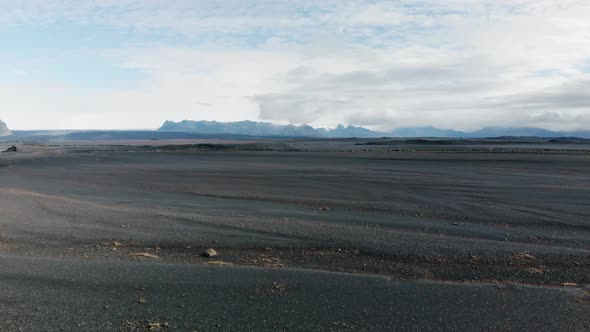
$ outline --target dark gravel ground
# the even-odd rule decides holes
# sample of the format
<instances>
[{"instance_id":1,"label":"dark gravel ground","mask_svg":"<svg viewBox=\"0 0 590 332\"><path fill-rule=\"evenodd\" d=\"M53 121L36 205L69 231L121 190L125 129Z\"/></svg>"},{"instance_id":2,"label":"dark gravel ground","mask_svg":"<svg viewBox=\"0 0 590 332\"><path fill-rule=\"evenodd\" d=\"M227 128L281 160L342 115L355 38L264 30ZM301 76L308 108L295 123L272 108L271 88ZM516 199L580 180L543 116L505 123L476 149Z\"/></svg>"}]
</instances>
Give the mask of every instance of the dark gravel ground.
<instances>
[{"instance_id":1,"label":"dark gravel ground","mask_svg":"<svg viewBox=\"0 0 590 332\"><path fill-rule=\"evenodd\" d=\"M20 145L18 153L0 155L0 279L5 286L0 294L0 330L18 331L267 330L383 330L580 331L589 329L590 237L590 156L584 143L478 142L454 144L353 140L297 141L167 144L150 142ZM220 255L207 259L201 254L212 246Z\"/></svg>"},{"instance_id":2,"label":"dark gravel ground","mask_svg":"<svg viewBox=\"0 0 590 332\"><path fill-rule=\"evenodd\" d=\"M590 328L587 305L578 303L575 298L582 296L578 290L508 285L478 285L421 281L397 281L382 277L312 271L234 267L213 267L183 264L164 264L148 262L90 262L79 259L35 258L9 255L0 258L0 276L3 286L0 290L0 328L4 331L285 331L431 331L443 330L502 331L511 330L542 331L584 331Z\"/></svg>"}]
</instances>

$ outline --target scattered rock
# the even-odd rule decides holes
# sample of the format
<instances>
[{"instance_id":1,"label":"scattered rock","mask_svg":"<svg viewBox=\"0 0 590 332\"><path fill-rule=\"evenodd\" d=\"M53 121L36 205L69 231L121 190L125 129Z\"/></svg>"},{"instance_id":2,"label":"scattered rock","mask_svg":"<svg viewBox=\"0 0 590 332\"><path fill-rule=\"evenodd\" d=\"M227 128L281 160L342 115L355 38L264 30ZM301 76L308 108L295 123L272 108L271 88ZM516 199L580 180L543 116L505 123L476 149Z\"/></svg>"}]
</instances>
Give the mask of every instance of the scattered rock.
<instances>
[{"instance_id":1,"label":"scattered rock","mask_svg":"<svg viewBox=\"0 0 590 332\"><path fill-rule=\"evenodd\" d=\"M166 330L170 325L167 323L155 321L142 321L134 322L128 321L123 324L123 331L136 332L140 332L146 331L153 332L157 332Z\"/></svg>"},{"instance_id":2,"label":"scattered rock","mask_svg":"<svg viewBox=\"0 0 590 332\"><path fill-rule=\"evenodd\" d=\"M287 284L284 282L273 282L272 287L272 289L278 292L283 293L285 292L287 288Z\"/></svg>"},{"instance_id":3,"label":"scattered rock","mask_svg":"<svg viewBox=\"0 0 590 332\"><path fill-rule=\"evenodd\" d=\"M216 250L212 248L208 248L204 254L203 252L203 256L209 258L218 256L218 254Z\"/></svg>"},{"instance_id":4,"label":"scattered rock","mask_svg":"<svg viewBox=\"0 0 590 332\"><path fill-rule=\"evenodd\" d=\"M471 262L474 263L480 262L481 261L481 257L480 256L471 254L469 257Z\"/></svg>"},{"instance_id":5,"label":"scattered rock","mask_svg":"<svg viewBox=\"0 0 590 332\"><path fill-rule=\"evenodd\" d=\"M159 257L157 255L145 252L140 252L142 253L130 253L129 256L134 257L138 257L154 259L158 259Z\"/></svg>"},{"instance_id":6,"label":"scattered rock","mask_svg":"<svg viewBox=\"0 0 590 332\"><path fill-rule=\"evenodd\" d=\"M147 301L144 297L140 297L138 301L139 304L143 304L147 303Z\"/></svg>"},{"instance_id":7,"label":"scattered rock","mask_svg":"<svg viewBox=\"0 0 590 332\"><path fill-rule=\"evenodd\" d=\"M531 262L536 260L536 257L531 255L527 253L521 252L516 253L512 254L511 258L515 261L520 263Z\"/></svg>"},{"instance_id":8,"label":"scattered rock","mask_svg":"<svg viewBox=\"0 0 590 332\"><path fill-rule=\"evenodd\" d=\"M451 222L451 225L456 226L464 226L464 223L460 222Z\"/></svg>"},{"instance_id":9,"label":"scattered rock","mask_svg":"<svg viewBox=\"0 0 590 332\"><path fill-rule=\"evenodd\" d=\"M319 210L322 211L331 211L331 208L324 206L323 207L319 207Z\"/></svg>"},{"instance_id":10,"label":"scattered rock","mask_svg":"<svg viewBox=\"0 0 590 332\"><path fill-rule=\"evenodd\" d=\"M111 249L113 250L117 250L122 247L125 246L120 242L115 241L111 243Z\"/></svg>"},{"instance_id":11,"label":"scattered rock","mask_svg":"<svg viewBox=\"0 0 590 332\"><path fill-rule=\"evenodd\" d=\"M280 282L276 281L271 284L271 285L263 287L257 288L257 293L260 295L277 295L281 296L285 294L287 290L287 283L285 282Z\"/></svg>"},{"instance_id":12,"label":"scattered rock","mask_svg":"<svg viewBox=\"0 0 590 332\"><path fill-rule=\"evenodd\" d=\"M284 267L284 263L283 265L278 258L270 257L272 258L261 258L260 261L260 265L264 266L265 267L271 267L280 268Z\"/></svg>"},{"instance_id":13,"label":"scattered rock","mask_svg":"<svg viewBox=\"0 0 590 332\"><path fill-rule=\"evenodd\" d=\"M563 287L576 287L578 286L577 283L569 282L564 282L563 285Z\"/></svg>"}]
</instances>

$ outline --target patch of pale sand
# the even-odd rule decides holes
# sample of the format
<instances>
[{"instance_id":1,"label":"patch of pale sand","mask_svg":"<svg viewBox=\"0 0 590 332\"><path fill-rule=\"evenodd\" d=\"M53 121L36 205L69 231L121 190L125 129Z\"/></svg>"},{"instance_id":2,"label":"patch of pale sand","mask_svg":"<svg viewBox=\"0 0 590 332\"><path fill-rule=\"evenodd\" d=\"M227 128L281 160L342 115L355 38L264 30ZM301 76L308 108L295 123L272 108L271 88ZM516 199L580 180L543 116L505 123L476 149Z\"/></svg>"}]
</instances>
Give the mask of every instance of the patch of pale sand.
<instances>
[{"instance_id":1,"label":"patch of pale sand","mask_svg":"<svg viewBox=\"0 0 590 332\"><path fill-rule=\"evenodd\" d=\"M16 188L0 188L0 195L3 194L11 195L19 197L27 197L39 199L43 202L52 203L52 202L64 204L65 203L72 207L76 206L82 209L92 209L107 210L119 212L132 212L137 211L137 209L128 207L108 205L79 199L56 195L52 195Z\"/></svg>"},{"instance_id":2,"label":"patch of pale sand","mask_svg":"<svg viewBox=\"0 0 590 332\"><path fill-rule=\"evenodd\" d=\"M0 255L3 254L5 254L11 251L15 246L14 244L9 243L4 240L5 236L5 234L0 234Z\"/></svg>"}]
</instances>

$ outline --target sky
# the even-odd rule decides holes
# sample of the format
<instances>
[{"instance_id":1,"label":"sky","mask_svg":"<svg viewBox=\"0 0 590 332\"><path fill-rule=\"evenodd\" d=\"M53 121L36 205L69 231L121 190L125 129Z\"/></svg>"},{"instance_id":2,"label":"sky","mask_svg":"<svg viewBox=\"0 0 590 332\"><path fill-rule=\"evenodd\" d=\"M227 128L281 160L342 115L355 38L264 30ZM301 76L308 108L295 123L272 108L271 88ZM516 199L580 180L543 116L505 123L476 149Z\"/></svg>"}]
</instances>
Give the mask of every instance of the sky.
<instances>
[{"instance_id":1,"label":"sky","mask_svg":"<svg viewBox=\"0 0 590 332\"><path fill-rule=\"evenodd\" d=\"M0 0L0 118L12 129L157 129L166 120L207 120L228 121L251 120L333 127L340 123L380 130L416 126L474 130L488 126L537 127L555 130L590 129L590 0L426 0L422 1L318 0L165 0Z\"/></svg>"}]
</instances>

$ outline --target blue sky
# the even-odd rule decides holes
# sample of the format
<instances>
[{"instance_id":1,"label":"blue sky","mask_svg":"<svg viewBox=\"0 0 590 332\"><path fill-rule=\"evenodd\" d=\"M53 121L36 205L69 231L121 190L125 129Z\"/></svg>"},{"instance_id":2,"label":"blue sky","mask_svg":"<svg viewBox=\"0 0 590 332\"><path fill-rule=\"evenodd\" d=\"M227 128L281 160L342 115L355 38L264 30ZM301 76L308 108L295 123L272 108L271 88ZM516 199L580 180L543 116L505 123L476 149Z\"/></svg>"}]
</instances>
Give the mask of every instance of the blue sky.
<instances>
[{"instance_id":1,"label":"blue sky","mask_svg":"<svg viewBox=\"0 0 590 332\"><path fill-rule=\"evenodd\" d=\"M430 126L468 130L488 126L530 126L561 130L590 128L590 1L512 0L385 1L333 0L188 1L124 0L82 1L78 0L14 1L0 0L0 117L13 129L62 129L83 128L106 129L157 128L164 120L255 120L332 127L339 123L359 125L381 130L407 126Z\"/></svg>"}]
</instances>

